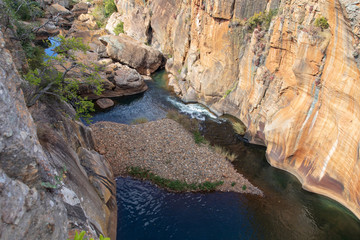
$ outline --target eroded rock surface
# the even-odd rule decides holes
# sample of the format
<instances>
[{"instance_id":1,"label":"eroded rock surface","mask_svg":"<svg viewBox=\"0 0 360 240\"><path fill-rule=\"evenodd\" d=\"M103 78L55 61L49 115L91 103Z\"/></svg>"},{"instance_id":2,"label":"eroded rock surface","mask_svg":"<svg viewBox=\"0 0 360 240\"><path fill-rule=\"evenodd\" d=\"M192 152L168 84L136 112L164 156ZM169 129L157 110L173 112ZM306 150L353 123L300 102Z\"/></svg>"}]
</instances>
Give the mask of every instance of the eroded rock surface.
<instances>
[{"instance_id":1,"label":"eroded rock surface","mask_svg":"<svg viewBox=\"0 0 360 240\"><path fill-rule=\"evenodd\" d=\"M66 239L76 230L85 230L91 236L97 238L99 234L107 235L114 239L116 234L116 214L115 185L110 167L104 158L94 151L94 147L91 130L79 122L74 121L74 110L52 98L45 99L31 108L32 116L27 108L24 99L20 86L22 81L13 61L13 57L5 47L5 43L2 32L0 31L0 156L0 239Z\"/></svg>"},{"instance_id":2,"label":"eroded rock surface","mask_svg":"<svg viewBox=\"0 0 360 240\"><path fill-rule=\"evenodd\" d=\"M290 172L297 176L305 189L331 197L349 208L359 217L360 213L359 147L360 143L360 112L359 103L360 73L357 65L359 40L358 33L358 1L340 1L294 0L249 1L245 0L213 1L198 0L189 2L177 0L168 1L157 0L144 4L129 0L117 0L118 10L124 14L123 18L131 18L136 8L148 8L151 13L150 24L152 39L151 44L162 50L168 59L166 69L172 73L171 81L177 93L187 101L197 101L205 104L219 114L227 113L240 118L247 126L247 137L254 143L267 145L267 159L274 166ZM254 30L245 27L247 19L256 13L276 8L280 10L270 23L269 30L258 27ZM329 29L322 30L314 25L315 20L322 16L328 19Z\"/></svg>"},{"instance_id":3,"label":"eroded rock surface","mask_svg":"<svg viewBox=\"0 0 360 240\"><path fill-rule=\"evenodd\" d=\"M148 75L154 72L162 66L163 66L164 62L163 56L161 52L143 44L138 42L134 39L124 34L120 34L119 36L107 35L99 38L106 46L107 53L111 58L116 60L123 64L127 65L137 70L141 74Z\"/></svg>"}]
</instances>

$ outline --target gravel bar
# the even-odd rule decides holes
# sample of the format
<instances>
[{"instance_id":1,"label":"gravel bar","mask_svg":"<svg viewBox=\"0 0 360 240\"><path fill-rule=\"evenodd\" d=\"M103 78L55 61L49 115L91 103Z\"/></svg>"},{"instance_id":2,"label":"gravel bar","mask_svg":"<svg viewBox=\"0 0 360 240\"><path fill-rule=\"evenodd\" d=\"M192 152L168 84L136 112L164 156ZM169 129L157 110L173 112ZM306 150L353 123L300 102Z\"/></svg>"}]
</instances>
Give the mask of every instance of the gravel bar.
<instances>
[{"instance_id":1,"label":"gravel bar","mask_svg":"<svg viewBox=\"0 0 360 240\"><path fill-rule=\"evenodd\" d=\"M137 125L127 125L110 122L99 122L91 125L94 135L97 151L104 156L111 163L115 176L127 176L127 167L140 167L149 170L160 177L168 179L185 181L187 183L202 183L206 181L216 182L217 181L224 181L223 185L216 187L220 191L230 191L263 195L262 191L253 185L239 173L235 170L232 164L223 156L213 151L210 146L203 144L198 145L194 141L193 136L178 123L169 119L164 119Z\"/></svg>"}]
</instances>

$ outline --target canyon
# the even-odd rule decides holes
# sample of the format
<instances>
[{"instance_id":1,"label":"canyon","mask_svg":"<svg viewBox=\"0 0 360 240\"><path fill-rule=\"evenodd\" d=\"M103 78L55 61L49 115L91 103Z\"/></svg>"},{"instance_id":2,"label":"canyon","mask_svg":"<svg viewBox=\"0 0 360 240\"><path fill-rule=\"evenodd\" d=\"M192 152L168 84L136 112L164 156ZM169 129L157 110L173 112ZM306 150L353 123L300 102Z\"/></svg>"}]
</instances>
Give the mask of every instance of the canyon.
<instances>
[{"instance_id":1,"label":"canyon","mask_svg":"<svg viewBox=\"0 0 360 240\"><path fill-rule=\"evenodd\" d=\"M295 175L301 182L304 189L327 196L339 202L351 210L356 216L360 218L359 150L360 146L359 69L359 1L317 0L266 1L229 0L225 1L209 0L186 1L174 0L169 1L157 0L153 1L120 0L116 2L119 12L112 16L106 29L110 29L120 21L124 22L124 32L140 42L146 42L159 49L168 57L166 68L171 74L170 84L174 87L174 91L186 102L199 102L204 104L217 114L230 114L242 120L247 127L246 137L253 143L267 146L267 159L272 166L285 170ZM246 27L246 21L258 12L269 12L276 9L276 13L268 27L257 27L253 30ZM325 17L330 27L326 29L315 28L314 21L320 17Z\"/></svg>"},{"instance_id":2,"label":"canyon","mask_svg":"<svg viewBox=\"0 0 360 240\"><path fill-rule=\"evenodd\" d=\"M40 6L48 11L41 22L59 14L63 17L55 25L47 24L46 30L37 32L37 40L46 39L59 33L82 38L91 48L85 53L76 56L83 61L102 63L106 68L102 73L104 92L101 97L116 97L142 93L148 89L144 81L149 75L165 65L173 91L185 102L202 103L218 115L229 114L241 120L247 128L245 137L250 143L267 146L266 157L271 165L295 175L306 190L330 197L345 206L360 219L360 2L356 0L186 0L115 0L117 11L111 15L103 29L99 28L93 16L87 13L90 3L81 2L70 10L70 1L39 0ZM75 119L76 112L69 104L47 97L28 108L24 99L27 83L22 79L20 71L29 68L20 46L9 29L1 27L0 38L0 237L6 239L65 239L74 235L75 231L86 230L88 237L97 237L101 234L115 239L117 207L114 176L109 161L96 151L92 130ZM100 99L83 86L80 90L92 100ZM314 23L323 16L330 27L319 27ZM115 34L115 29L121 22L125 33ZM111 101L103 105L113 106Z\"/></svg>"}]
</instances>

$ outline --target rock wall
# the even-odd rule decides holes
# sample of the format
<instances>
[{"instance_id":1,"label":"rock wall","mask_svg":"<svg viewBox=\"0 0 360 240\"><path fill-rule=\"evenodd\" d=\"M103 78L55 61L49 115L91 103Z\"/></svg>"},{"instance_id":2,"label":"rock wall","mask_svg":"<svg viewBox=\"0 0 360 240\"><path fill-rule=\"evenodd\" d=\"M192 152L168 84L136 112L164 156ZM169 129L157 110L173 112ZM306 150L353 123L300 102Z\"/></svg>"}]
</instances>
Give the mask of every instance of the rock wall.
<instances>
[{"instance_id":1,"label":"rock wall","mask_svg":"<svg viewBox=\"0 0 360 240\"><path fill-rule=\"evenodd\" d=\"M125 32L134 32L135 25L130 25L131 19L136 17L137 25L142 24L142 34L132 35L133 39L144 35L153 46L159 48L168 58L166 69L172 74L170 82L174 87L175 92L186 101L195 101L203 103L219 114L231 114L241 119L248 128L247 136L251 142L267 145L267 158L271 165L285 170L297 176L305 189L328 196L340 202L360 217L360 118L359 94L360 82L360 72L356 63L359 59L359 38L358 33L359 19L359 1L343 0L272 0L268 1L256 0L228 0L224 1L210 0L173 0L169 1L157 0L147 2L130 0L116 0L121 19L127 19L129 24L124 24ZM245 21L255 13L271 9L278 9L278 13L273 19L268 29L257 27L254 31L248 28ZM314 21L321 16L327 17L330 28L323 30L314 26ZM145 20L139 23L139 13Z\"/></svg>"},{"instance_id":2,"label":"rock wall","mask_svg":"<svg viewBox=\"0 0 360 240\"><path fill-rule=\"evenodd\" d=\"M74 230L86 230L89 236L97 237L100 233L115 239L116 233L116 212L115 185L110 167L103 157L93 150L94 145L90 129L79 122L72 120L74 113L72 109L51 98L32 107L31 111L33 118L25 104L23 95L20 87L22 80L16 69L12 56L7 49L2 31L0 31L0 239L66 239L74 234Z\"/></svg>"}]
</instances>

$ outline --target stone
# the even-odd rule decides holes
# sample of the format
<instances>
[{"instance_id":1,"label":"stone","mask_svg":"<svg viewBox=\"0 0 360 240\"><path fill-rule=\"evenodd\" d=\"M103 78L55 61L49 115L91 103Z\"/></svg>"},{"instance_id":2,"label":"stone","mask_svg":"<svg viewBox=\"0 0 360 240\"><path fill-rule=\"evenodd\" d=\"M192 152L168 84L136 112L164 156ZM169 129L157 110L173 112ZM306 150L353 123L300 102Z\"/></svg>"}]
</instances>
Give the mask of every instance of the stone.
<instances>
[{"instance_id":1,"label":"stone","mask_svg":"<svg viewBox=\"0 0 360 240\"><path fill-rule=\"evenodd\" d=\"M36 33L36 40L45 40L51 37L58 35L60 32L59 27L55 25L55 23L50 21L50 22L45 18L38 18L40 19L36 19L40 22L40 25L44 25L44 27L40 28Z\"/></svg>"},{"instance_id":2,"label":"stone","mask_svg":"<svg viewBox=\"0 0 360 240\"><path fill-rule=\"evenodd\" d=\"M65 16L73 14L67 9L63 6L57 3L56 3L54 4L53 4L46 9L48 13L49 13L53 16L55 16L59 14L60 15Z\"/></svg>"},{"instance_id":3,"label":"stone","mask_svg":"<svg viewBox=\"0 0 360 240\"><path fill-rule=\"evenodd\" d=\"M145 75L149 75L164 65L164 60L163 56L161 52L143 44L138 42L132 38L124 34L120 34L119 36L106 35L99 38L101 42L103 42L106 47L107 54L113 59L119 62L137 70L141 74Z\"/></svg>"},{"instance_id":4,"label":"stone","mask_svg":"<svg viewBox=\"0 0 360 240\"><path fill-rule=\"evenodd\" d=\"M122 65L114 72L115 74L114 78L115 84L116 86L124 89L131 88L136 88L141 86L145 84L143 79L141 75L135 70L123 65Z\"/></svg>"},{"instance_id":5,"label":"stone","mask_svg":"<svg viewBox=\"0 0 360 240\"><path fill-rule=\"evenodd\" d=\"M74 15L76 17L80 16L82 14L87 14L88 12L88 4L84 2L80 2L75 5L74 6L71 11Z\"/></svg>"},{"instance_id":6,"label":"stone","mask_svg":"<svg viewBox=\"0 0 360 240\"><path fill-rule=\"evenodd\" d=\"M96 102L96 103L100 108L105 109L109 108L113 106L114 106L114 102L111 99L107 98L100 98L102 99L98 99Z\"/></svg>"}]
</instances>

